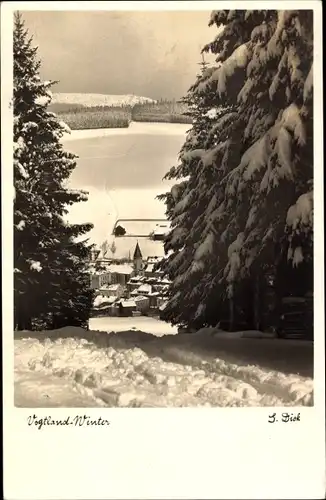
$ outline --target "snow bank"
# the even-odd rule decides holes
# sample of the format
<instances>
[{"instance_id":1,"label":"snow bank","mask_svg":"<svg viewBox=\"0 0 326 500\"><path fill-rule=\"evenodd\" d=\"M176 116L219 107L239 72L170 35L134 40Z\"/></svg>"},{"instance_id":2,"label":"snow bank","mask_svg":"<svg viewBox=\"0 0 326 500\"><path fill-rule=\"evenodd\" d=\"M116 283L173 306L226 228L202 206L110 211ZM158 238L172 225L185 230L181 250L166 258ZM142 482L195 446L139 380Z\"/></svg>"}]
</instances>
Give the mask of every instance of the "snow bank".
<instances>
[{"instance_id":1,"label":"snow bank","mask_svg":"<svg viewBox=\"0 0 326 500\"><path fill-rule=\"evenodd\" d=\"M140 331L129 330L118 334L94 331L86 332L79 328L67 328L50 332L21 332L15 342L15 404L19 406L35 406L35 401L40 401L46 390L46 402L43 396L43 406L76 406L76 399L80 406L159 407L210 406L278 406L311 405L313 400L313 383L311 379L264 370L256 366L235 364L194 351L190 342L194 335L203 339L211 333L207 330L188 335L158 338Z\"/></svg>"}]
</instances>

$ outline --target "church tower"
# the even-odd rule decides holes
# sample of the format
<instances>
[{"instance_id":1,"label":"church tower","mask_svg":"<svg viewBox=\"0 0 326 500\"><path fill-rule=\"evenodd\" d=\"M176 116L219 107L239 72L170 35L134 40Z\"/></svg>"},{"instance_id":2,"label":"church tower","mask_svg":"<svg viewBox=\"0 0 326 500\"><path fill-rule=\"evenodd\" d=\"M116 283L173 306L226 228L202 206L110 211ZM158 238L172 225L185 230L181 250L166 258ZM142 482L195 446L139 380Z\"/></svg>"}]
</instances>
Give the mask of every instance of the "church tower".
<instances>
[{"instance_id":1,"label":"church tower","mask_svg":"<svg viewBox=\"0 0 326 500\"><path fill-rule=\"evenodd\" d=\"M139 245L138 240L137 242L134 253L133 258L134 265L134 269L136 274L140 274L143 269L143 259L141 251Z\"/></svg>"}]
</instances>

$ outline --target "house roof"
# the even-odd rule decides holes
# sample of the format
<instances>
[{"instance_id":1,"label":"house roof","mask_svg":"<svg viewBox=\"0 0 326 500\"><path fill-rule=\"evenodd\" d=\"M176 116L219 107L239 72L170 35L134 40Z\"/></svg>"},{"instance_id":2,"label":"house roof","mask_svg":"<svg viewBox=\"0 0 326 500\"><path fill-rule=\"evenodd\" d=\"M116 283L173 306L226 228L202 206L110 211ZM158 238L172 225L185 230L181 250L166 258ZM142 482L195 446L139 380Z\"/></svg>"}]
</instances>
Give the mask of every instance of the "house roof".
<instances>
[{"instance_id":1,"label":"house roof","mask_svg":"<svg viewBox=\"0 0 326 500\"><path fill-rule=\"evenodd\" d=\"M120 303L122 307L136 307L136 302L133 300L121 300Z\"/></svg>"},{"instance_id":2,"label":"house roof","mask_svg":"<svg viewBox=\"0 0 326 500\"><path fill-rule=\"evenodd\" d=\"M148 301L149 299L150 298L143 296L139 295L135 297L134 300L135 302L142 301L146 301L144 300Z\"/></svg>"},{"instance_id":3,"label":"house roof","mask_svg":"<svg viewBox=\"0 0 326 500\"><path fill-rule=\"evenodd\" d=\"M149 284L145 283L143 284L138 288L138 292L149 292L149 294L152 290L152 286Z\"/></svg>"},{"instance_id":4,"label":"house roof","mask_svg":"<svg viewBox=\"0 0 326 500\"><path fill-rule=\"evenodd\" d=\"M100 295L99 295L94 299L93 306L95 307L99 307L103 304L111 304L117 300L117 298L112 296L107 297Z\"/></svg>"},{"instance_id":5,"label":"house roof","mask_svg":"<svg viewBox=\"0 0 326 500\"><path fill-rule=\"evenodd\" d=\"M162 241L157 241L153 240L148 237L125 236L119 237L115 237L111 235L108 239L110 245L114 241L116 246L115 259L123 259L121 258L129 259L133 254L138 241L143 259L148 258L146 257L156 255L159 257L164 257L164 247Z\"/></svg>"},{"instance_id":6,"label":"house roof","mask_svg":"<svg viewBox=\"0 0 326 500\"><path fill-rule=\"evenodd\" d=\"M133 272L133 268L131 265L127 264L112 264L108 267L107 272L112 273L123 274L127 275L131 275Z\"/></svg>"},{"instance_id":7,"label":"house roof","mask_svg":"<svg viewBox=\"0 0 326 500\"><path fill-rule=\"evenodd\" d=\"M120 288L122 286L119 284L112 284L108 286L108 289L111 290L116 290Z\"/></svg>"},{"instance_id":8,"label":"house roof","mask_svg":"<svg viewBox=\"0 0 326 500\"><path fill-rule=\"evenodd\" d=\"M133 258L136 259L142 258L142 254L140 249L138 241L137 242L135 249Z\"/></svg>"},{"instance_id":9,"label":"house roof","mask_svg":"<svg viewBox=\"0 0 326 500\"><path fill-rule=\"evenodd\" d=\"M162 256L148 256L147 261L149 263L157 263L161 261L162 260Z\"/></svg>"}]
</instances>

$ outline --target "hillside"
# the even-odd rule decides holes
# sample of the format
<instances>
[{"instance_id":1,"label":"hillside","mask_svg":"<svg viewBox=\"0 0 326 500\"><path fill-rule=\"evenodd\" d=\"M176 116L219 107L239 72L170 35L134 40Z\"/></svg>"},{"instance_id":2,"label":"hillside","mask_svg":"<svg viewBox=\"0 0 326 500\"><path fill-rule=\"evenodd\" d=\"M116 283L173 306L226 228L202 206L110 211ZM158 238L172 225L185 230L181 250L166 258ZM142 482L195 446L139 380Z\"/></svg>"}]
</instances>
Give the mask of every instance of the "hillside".
<instances>
[{"instance_id":1,"label":"hillside","mask_svg":"<svg viewBox=\"0 0 326 500\"><path fill-rule=\"evenodd\" d=\"M85 107L106 106L134 106L137 104L152 103L156 102L154 100L146 97L129 94L127 95L120 95L81 93L54 93L53 96L52 105L76 105Z\"/></svg>"}]
</instances>

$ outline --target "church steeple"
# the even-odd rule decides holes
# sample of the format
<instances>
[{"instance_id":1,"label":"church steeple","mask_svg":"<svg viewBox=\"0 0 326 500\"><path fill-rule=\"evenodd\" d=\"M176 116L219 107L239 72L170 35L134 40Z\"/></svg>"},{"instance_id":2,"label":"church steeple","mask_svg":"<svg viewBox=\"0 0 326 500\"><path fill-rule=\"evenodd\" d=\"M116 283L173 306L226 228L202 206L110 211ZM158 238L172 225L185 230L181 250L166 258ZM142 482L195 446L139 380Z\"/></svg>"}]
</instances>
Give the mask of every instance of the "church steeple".
<instances>
[{"instance_id":1,"label":"church steeple","mask_svg":"<svg viewBox=\"0 0 326 500\"><path fill-rule=\"evenodd\" d=\"M134 265L134 269L136 273L140 273L143 269L143 259L142 255L138 241L137 242L133 257Z\"/></svg>"},{"instance_id":2,"label":"church steeple","mask_svg":"<svg viewBox=\"0 0 326 500\"><path fill-rule=\"evenodd\" d=\"M138 259L142 259L142 255L139 245L138 240L135 248L133 259L135 260Z\"/></svg>"}]
</instances>

